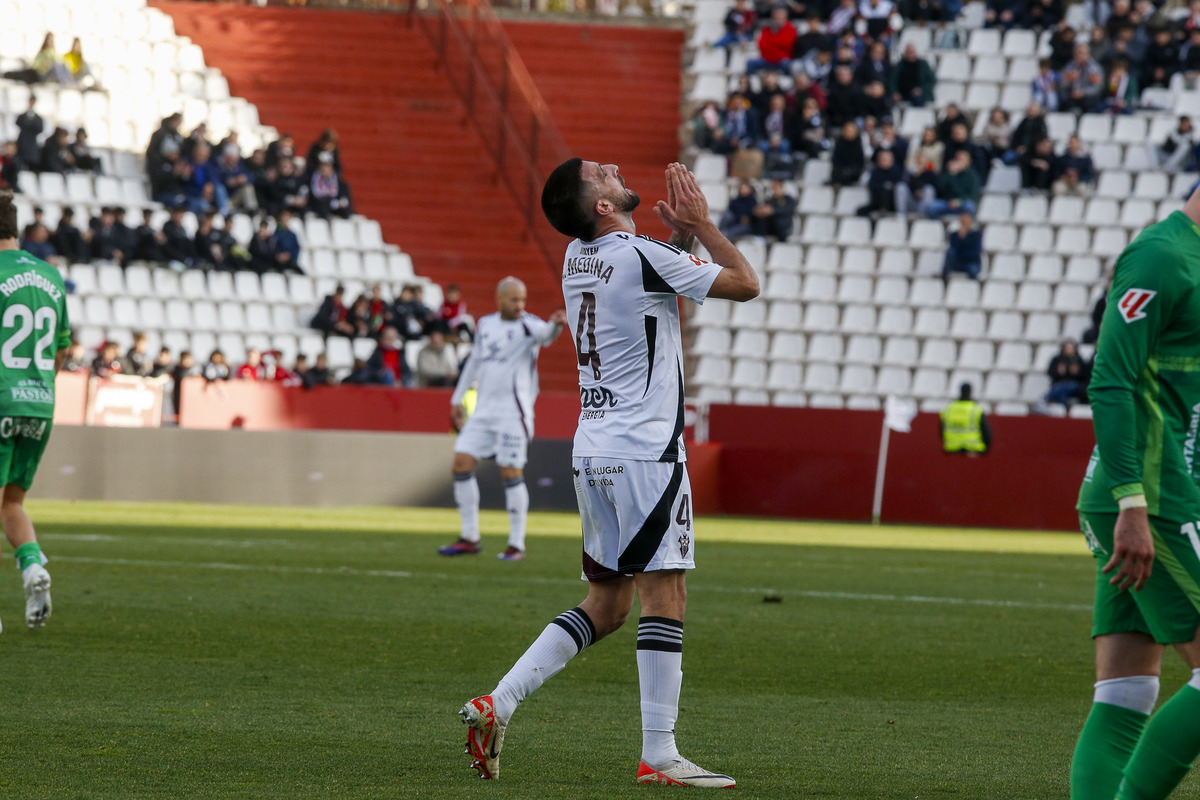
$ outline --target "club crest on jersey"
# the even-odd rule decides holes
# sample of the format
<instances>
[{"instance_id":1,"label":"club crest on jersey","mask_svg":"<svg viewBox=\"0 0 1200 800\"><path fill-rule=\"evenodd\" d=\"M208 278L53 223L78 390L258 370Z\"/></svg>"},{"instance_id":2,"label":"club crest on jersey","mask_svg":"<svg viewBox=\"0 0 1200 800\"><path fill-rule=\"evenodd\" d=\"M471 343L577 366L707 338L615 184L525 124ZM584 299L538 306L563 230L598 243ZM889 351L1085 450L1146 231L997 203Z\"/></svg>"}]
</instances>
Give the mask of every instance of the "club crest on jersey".
<instances>
[{"instance_id":1,"label":"club crest on jersey","mask_svg":"<svg viewBox=\"0 0 1200 800\"><path fill-rule=\"evenodd\" d=\"M685 533L678 538L681 554L686 557L690 548L690 540L688 535Z\"/></svg>"},{"instance_id":2,"label":"club crest on jersey","mask_svg":"<svg viewBox=\"0 0 1200 800\"><path fill-rule=\"evenodd\" d=\"M1118 304L1118 308L1122 317L1126 323L1131 323L1147 317L1144 309L1157 293L1156 291L1134 288L1130 288L1122 297Z\"/></svg>"}]
</instances>

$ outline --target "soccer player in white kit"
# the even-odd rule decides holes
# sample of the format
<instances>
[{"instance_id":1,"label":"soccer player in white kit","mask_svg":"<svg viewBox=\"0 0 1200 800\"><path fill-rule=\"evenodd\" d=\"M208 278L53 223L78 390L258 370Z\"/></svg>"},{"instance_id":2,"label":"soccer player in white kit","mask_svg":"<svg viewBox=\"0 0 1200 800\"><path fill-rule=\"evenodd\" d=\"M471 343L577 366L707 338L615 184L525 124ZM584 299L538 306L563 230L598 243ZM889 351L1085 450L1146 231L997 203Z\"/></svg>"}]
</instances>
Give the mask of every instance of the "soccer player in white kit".
<instances>
[{"instance_id":1,"label":"soccer player in white kit","mask_svg":"<svg viewBox=\"0 0 1200 800\"><path fill-rule=\"evenodd\" d=\"M518 705L584 648L622 627L637 594L641 605L637 646L643 736L637 782L716 788L736 785L732 778L705 770L679 755L674 734L680 693L686 570L695 566L691 492L685 465L683 368L678 296L701 302L708 296L746 302L759 294L758 280L746 259L716 228L694 176L678 163L667 169L667 200L656 203L655 212L672 231L669 244L636 235L632 217L639 196L626 189L617 167L574 158L557 167L544 186L541 207L554 228L576 239L568 245L562 277L567 319L574 327L582 409L574 444L573 471L583 530L583 573L588 582L588 598L550 623L490 694L471 699L460 712L469 727L467 752L483 778L496 778L506 728ZM709 263L688 253L694 236L718 263Z\"/></svg>"},{"instance_id":2,"label":"soccer player in white kit","mask_svg":"<svg viewBox=\"0 0 1200 800\"><path fill-rule=\"evenodd\" d=\"M458 430L453 464L454 494L461 519L460 539L437 552L447 557L481 552L479 520L480 494L474 471L480 459L495 458L504 484L510 530L507 548L497 556L501 560L523 560L529 496L523 475L529 443L533 435L534 405L538 392L537 358L541 348L552 343L561 331L566 318L563 310L555 311L548 323L524 311L527 294L524 282L509 276L498 284L496 298L499 311L479 319L470 357L451 398L451 415ZM464 425L463 397L473 384L478 392L474 411Z\"/></svg>"}]
</instances>

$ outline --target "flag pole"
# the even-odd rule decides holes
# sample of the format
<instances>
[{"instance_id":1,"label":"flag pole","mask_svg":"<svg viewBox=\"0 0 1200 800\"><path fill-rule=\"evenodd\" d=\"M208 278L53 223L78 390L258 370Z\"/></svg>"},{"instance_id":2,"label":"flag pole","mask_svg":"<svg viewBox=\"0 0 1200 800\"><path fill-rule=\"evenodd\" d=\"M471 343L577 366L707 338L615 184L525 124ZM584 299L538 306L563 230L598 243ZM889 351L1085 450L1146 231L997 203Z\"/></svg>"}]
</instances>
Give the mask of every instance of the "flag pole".
<instances>
[{"instance_id":1,"label":"flag pole","mask_svg":"<svg viewBox=\"0 0 1200 800\"><path fill-rule=\"evenodd\" d=\"M880 524L886 467L890 436L890 428L885 414L882 427L880 447L877 467L872 514L872 524L876 525Z\"/></svg>"}]
</instances>

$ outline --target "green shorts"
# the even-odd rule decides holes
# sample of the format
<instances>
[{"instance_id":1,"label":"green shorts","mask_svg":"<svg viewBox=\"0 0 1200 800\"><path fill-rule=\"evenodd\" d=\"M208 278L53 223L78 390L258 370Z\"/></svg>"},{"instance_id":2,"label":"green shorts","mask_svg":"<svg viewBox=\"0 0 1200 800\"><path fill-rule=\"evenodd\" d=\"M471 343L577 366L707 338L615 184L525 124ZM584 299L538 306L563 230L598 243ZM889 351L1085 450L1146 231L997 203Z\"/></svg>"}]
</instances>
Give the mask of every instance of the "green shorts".
<instances>
[{"instance_id":1,"label":"green shorts","mask_svg":"<svg viewBox=\"0 0 1200 800\"><path fill-rule=\"evenodd\" d=\"M1151 576L1140 592L1130 589L1120 591L1109 583L1114 573L1104 574L1100 570L1110 559L1117 514L1080 513L1081 528L1096 560L1096 579L1092 636L1135 631L1147 634L1163 645L1192 641L1200 627L1200 523L1171 521L1152 515L1150 522L1155 548L1155 560Z\"/></svg>"},{"instance_id":2,"label":"green shorts","mask_svg":"<svg viewBox=\"0 0 1200 800\"><path fill-rule=\"evenodd\" d=\"M51 434L52 420L43 418L2 416L0 420L0 487L15 484L28 491L31 487L41 459Z\"/></svg>"}]
</instances>

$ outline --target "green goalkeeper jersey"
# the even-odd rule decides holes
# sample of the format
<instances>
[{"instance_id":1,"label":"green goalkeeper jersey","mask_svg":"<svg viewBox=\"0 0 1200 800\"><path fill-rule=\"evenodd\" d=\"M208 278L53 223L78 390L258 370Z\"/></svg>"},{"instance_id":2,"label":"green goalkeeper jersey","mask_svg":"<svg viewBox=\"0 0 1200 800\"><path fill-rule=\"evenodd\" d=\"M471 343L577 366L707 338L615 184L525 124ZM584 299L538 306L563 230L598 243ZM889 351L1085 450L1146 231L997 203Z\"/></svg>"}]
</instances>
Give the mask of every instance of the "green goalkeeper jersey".
<instances>
[{"instance_id":1,"label":"green goalkeeper jersey","mask_svg":"<svg viewBox=\"0 0 1200 800\"><path fill-rule=\"evenodd\" d=\"M1196 458L1197 433L1200 426L1200 227L1179 210L1145 230L1119 255L1102 323L1089 391L1097 443L1081 487L1077 509L1090 513L1116 513L1120 497L1145 493L1150 515L1195 520L1200 512L1200 465Z\"/></svg>"},{"instance_id":2,"label":"green goalkeeper jersey","mask_svg":"<svg viewBox=\"0 0 1200 800\"><path fill-rule=\"evenodd\" d=\"M55 359L58 351L70 346L70 332L64 284L58 269L22 250L0 251L0 417L21 417L53 418L55 391Z\"/></svg>"}]
</instances>

